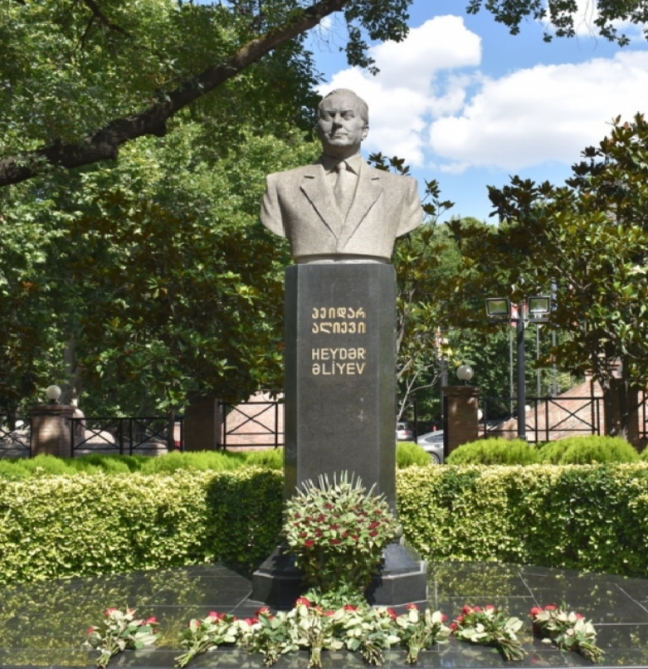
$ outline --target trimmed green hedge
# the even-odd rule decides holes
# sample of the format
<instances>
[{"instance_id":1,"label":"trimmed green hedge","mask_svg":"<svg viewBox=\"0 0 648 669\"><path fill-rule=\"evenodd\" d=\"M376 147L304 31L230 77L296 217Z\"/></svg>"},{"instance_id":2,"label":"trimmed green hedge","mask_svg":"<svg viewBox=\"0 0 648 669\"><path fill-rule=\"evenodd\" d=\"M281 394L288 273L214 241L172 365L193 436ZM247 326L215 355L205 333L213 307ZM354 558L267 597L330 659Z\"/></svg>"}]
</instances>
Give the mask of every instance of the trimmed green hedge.
<instances>
[{"instance_id":1,"label":"trimmed green hedge","mask_svg":"<svg viewBox=\"0 0 648 669\"><path fill-rule=\"evenodd\" d=\"M461 445L450 454L447 460L447 464L462 465L472 464L491 465L524 465L535 464L539 462L538 449L521 439L509 440L495 437L495 438L480 439Z\"/></svg>"},{"instance_id":2,"label":"trimmed green hedge","mask_svg":"<svg viewBox=\"0 0 648 669\"><path fill-rule=\"evenodd\" d=\"M225 472L179 471L169 475L111 474L42 475L20 480L0 480L0 583L41 580L67 576L113 573L220 561L249 571L274 549L281 526L282 475L276 471L251 468ZM648 577L648 463L615 465L569 466L542 465L520 466L462 466L412 467L396 472L400 517L407 539L428 560L502 561Z\"/></svg>"},{"instance_id":3,"label":"trimmed green hedge","mask_svg":"<svg viewBox=\"0 0 648 669\"><path fill-rule=\"evenodd\" d=\"M42 476L16 481L0 480L0 583L170 567L219 561L246 569L257 565L273 550L281 525L283 479L279 472L249 468L232 472L179 471L171 475L144 476L139 474L122 475L78 474L71 476Z\"/></svg>"},{"instance_id":4,"label":"trimmed green hedge","mask_svg":"<svg viewBox=\"0 0 648 669\"><path fill-rule=\"evenodd\" d=\"M541 465L519 466L450 466L409 470L397 473L400 518L407 539L427 560L497 561L613 573L635 576L648 576L648 465L644 464L569 466Z\"/></svg>"}]
</instances>

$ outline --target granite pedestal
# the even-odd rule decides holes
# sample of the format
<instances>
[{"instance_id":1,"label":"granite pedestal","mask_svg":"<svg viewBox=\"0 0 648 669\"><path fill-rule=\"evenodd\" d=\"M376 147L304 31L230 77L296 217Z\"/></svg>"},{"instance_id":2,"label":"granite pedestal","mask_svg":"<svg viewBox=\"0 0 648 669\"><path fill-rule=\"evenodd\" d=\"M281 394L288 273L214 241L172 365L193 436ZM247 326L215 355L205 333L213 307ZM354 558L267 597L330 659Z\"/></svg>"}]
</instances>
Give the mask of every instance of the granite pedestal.
<instances>
[{"instance_id":1,"label":"granite pedestal","mask_svg":"<svg viewBox=\"0 0 648 669\"><path fill-rule=\"evenodd\" d=\"M395 271L392 265L379 263L333 263L296 265L286 268L285 291L285 497L289 498L302 483L308 480L317 481L320 475L334 476L346 471L360 478L367 488L375 486L375 493L383 494L395 513L395 315L396 293ZM373 581L368 594L372 602L388 605L426 600L425 566L403 546L395 542L386 551L380 576ZM273 605L289 606L300 593L301 576L289 556L278 549L263 564L253 577L253 597Z\"/></svg>"}]
</instances>

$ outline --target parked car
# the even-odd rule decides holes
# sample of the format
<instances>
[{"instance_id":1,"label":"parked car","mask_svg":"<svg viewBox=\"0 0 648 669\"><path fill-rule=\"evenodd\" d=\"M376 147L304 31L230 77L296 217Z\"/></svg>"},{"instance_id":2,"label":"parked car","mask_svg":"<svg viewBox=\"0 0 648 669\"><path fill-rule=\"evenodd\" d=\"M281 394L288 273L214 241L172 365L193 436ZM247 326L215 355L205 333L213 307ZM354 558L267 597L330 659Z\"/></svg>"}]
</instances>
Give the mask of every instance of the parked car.
<instances>
[{"instance_id":1,"label":"parked car","mask_svg":"<svg viewBox=\"0 0 648 669\"><path fill-rule=\"evenodd\" d=\"M423 448L430 456L434 464L441 464L444 460L444 433L442 429L424 434L418 437L417 444Z\"/></svg>"},{"instance_id":2,"label":"parked car","mask_svg":"<svg viewBox=\"0 0 648 669\"><path fill-rule=\"evenodd\" d=\"M408 427L407 423L403 422L398 422L396 425L396 441L409 441L413 440L413 431Z\"/></svg>"}]
</instances>

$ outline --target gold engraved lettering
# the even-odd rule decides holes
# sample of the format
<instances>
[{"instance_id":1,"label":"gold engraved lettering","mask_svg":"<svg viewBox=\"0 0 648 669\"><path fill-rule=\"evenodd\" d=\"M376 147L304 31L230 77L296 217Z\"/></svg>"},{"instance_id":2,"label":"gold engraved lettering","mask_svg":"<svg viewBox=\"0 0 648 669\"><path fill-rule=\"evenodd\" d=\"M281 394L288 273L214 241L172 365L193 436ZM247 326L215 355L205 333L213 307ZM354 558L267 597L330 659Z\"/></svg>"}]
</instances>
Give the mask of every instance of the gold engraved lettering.
<instances>
[{"instance_id":1,"label":"gold engraved lettering","mask_svg":"<svg viewBox=\"0 0 648 669\"><path fill-rule=\"evenodd\" d=\"M355 318L366 318L366 315L363 308L358 308L355 313Z\"/></svg>"},{"instance_id":2,"label":"gold engraved lettering","mask_svg":"<svg viewBox=\"0 0 648 669\"><path fill-rule=\"evenodd\" d=\"M346 370L347 375L355 375L357 365L354 363L347 363L346 366L347 372Z\"/></svg>"},{"instance_id":3,"label":"gold engraved lettering","mask_svg":"<svg viewBox=\"0 0 648 669\"><path fill-rule=\"evenodd\" d=\"M312 366L312 374L315 375L319 375L320 373L320 364L318 363L314 363Z\"/></svg>"},{"instance_id":4,"label":"gold engraved lettering","mask_svg":"<svg viewBox=\"0 0 648 669\"><path fill-rule=\"evenodd\" d=\"M354 334L356 333L356 323L355 321L351 321L348 325L348 329L349 333Z\"/></svg>"},{"instance_id":5,"label":"gold engraved lettering","mask_svg":"<svg viewBox=\"0 0 648 669\"><path fill-rule=\"evenodd\" d=\"M337 317L340 318L345 318L346 316L346 308L342 307L337 309Z\"/></svg>"},{"instance_id":6,"label":"gold engraved lettering","mask_svg":"<svg viewBox=\"0 0 648 669\"><path fill-rule=\"evenodd\" d=\"M329 322L323 322L319 324L320 332L328 334L331 334L331 325L333 325Z\"/></svg>"},{"instance_id":7,"label":"gold engraved lettering","mask_svg":"<svg viewBox=\"0 0 648 669\"><path fill-rule=\"evenodd\" d=\"M344 374L345 364L343 363L335 363L335 365L341 374Z\"/></svg>"},{"instance_id":8,"label":"gold engraved lettering","mask_svg":"<svg viewBox=\"0 0 648 669\"><path fill-rule=\"evenodd\" d=\"M327 311L325 307L321 307L323 308L320 308L320 313L319 318L326 318L327 312Z\"/></svg>"},{"instance_id":9,"label":"gold engraved lettering","mask_svg":"<svg viewBox=\"0 0 648 669\"><path fill-rule=\"evenodd\" d=\"M313 306L312 313L312 319L317 319L318 317L319 312L318 308L314 307Z\"/></svg>"},{"instance_id":10,"label":"gold engraved lettering","mask_svg":"<svg viewBox=\"0 0 648 669\"><path fill-rule=\"evenodd\" d=\"M364 322L360 322L359 324L358 322L358 333L366 333L366 325Z\"/></svg>"},{"instance_id":11,"label":"gold engraved lettering","mask_svg":"<svg viewBox=\"0 0 648 669\"><path fill-rule=\"evenodd\" d=\"M328 317L332 319L336 318L336 308L332 307L328 309Z\"/></svg>"},{"instance_id":12,"label":"gold engraved lettering","mask_svg":"<svg viewBox=\"0 0 648 669\"><path fill-rule=\"evenodd\" d=\"M318 349L314 348L311 350L312 356L312 360L319 360L320 358L320 353L321 349Z\"/></svg>"},{"instance_id":13,"label":"gold engraved lettering","mask_svg":"<svg viewBox=\"0 0 648 669\"><path fill-rule=\"evenodd\" d=\"M366 365L366 363L357 363L356 366L358 373L358 374L362 374Z\"/></svg>"},{"instance_id":14,"label":"gold engraved lettering","mask_svg":"<svg viewBox=\"0 0 648 669\"><path fill-rule=\"evenodd\" d=\"M340 331L341 324L338 322L334 322L333 325L333 333L340 333L341 329Z\"/></svg>"},{"instance_id":15,"label":"gold engraved lettering","mask_svg":"<svg viewBox=\"0 0 648 669\"><path fill-rule=\"evenodd\" d=\"M366 350L363 348L359 348L357 349L358 355L358 359L360 359L364 360L365 358L365 354Z\"/></svg>"},{"instance_id":16,"label":"gold engraved lettering","mask_svg":"<svg viewBox=\"0 0 648 669\"><path fill-rule=\"evenodd\" d=\"M317 323L315 322L313 322L312 327L312 333L319 333L319 327Z\"/></svg>"}]
</instances>

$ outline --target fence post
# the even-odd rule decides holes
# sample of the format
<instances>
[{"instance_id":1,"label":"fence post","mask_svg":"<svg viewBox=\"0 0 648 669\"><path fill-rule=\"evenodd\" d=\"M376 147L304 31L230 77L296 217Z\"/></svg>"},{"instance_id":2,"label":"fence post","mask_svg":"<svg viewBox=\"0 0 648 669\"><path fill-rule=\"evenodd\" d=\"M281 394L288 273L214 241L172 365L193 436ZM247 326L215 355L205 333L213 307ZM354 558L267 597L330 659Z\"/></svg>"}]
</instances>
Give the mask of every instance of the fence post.
<instances>
[{"instance_id":1,"label":"fence post","mask_svg":"<svg viewBox=\"0 0 648 669\"><path fill-rule=\"evenodd\" d=\"M30 449L32 457L41 454L47 454L62 457L73 457L72 442L73 436L70 427L70 421L76 408L72 405L50 404L46 405L38 405L32 408L30 413L31 423L31 432Z\"/></svg>"},{"instance_id":2,"label":"fence post","mask_svg":"<svg viewBox=\"0 0 648 669\"><path fill-rule=\"evenodd\" d=\"M448 386L443 388L445 407L444 416L447 427L447 437L444 430L444 438L448 455L456 448L461 445L478 439L478 399L480 392L480 388L469 386Z\"/></svg>"}]
</instances>

